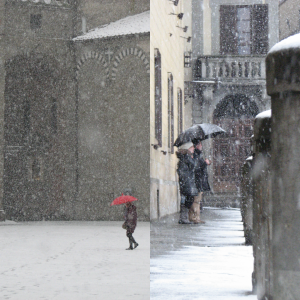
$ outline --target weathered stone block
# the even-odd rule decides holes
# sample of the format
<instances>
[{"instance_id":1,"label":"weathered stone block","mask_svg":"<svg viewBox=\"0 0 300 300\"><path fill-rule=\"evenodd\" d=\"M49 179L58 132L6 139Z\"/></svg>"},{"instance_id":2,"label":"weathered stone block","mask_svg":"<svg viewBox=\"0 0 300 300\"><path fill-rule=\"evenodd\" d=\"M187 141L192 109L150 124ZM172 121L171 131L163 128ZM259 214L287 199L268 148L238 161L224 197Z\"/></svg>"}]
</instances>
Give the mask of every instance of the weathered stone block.
<instances>
[{"instance_id":1,"label":"weathered stone block","mask_svg":"<svg viewBox=\"0 0 300 300\"><path fill-rule=\"evenodd\" d=\"M270 286L271 254L270 250L271 244L271 237L270 230L272 225L272 221L270 209L271 183L271 154L270 156L271 146L270 134L271 132L271 112L267 111L256 116L254 128L254 158L251 172L253 188L253 248L254 262L253 285L253 291L257 293L258 299L263 299L270 296Z\"/></svg>"},{"instance_id":2,"label":"weathered stone block","mask_svg":"<svg viewBox=\"0 0 300 300\"><path fill-rule=\"evenodd\" d=\"M300 207L299 203L300 187L300 157L299 153L300 145L299 133L300 115L300 70L299 66L300 58L300 35L297 34L282 41L273 47L267 57L267 87L268 93L272 98L272 132L271 136L272 144L272 158L271 162L272 174L272 240L271 248L272 254L273 275L271 278L271 295L273 300L292 299L298 299L300 292L300 287L299 283L300 269L299 259L300 255L300 241L298 237L300 233Z\"/></svg>"}]
</instances>

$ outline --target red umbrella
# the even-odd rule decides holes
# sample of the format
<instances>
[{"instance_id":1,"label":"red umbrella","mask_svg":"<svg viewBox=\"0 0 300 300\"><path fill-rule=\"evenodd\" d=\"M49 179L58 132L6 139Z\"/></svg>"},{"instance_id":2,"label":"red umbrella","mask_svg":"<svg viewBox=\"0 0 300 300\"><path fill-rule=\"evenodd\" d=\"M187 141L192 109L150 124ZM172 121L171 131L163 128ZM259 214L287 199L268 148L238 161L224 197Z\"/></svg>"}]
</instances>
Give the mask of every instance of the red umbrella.
<instances>
[{"instance_id":1,"label":"red umbrella","mask_svg":"<svg viewBox=\"0 0 300 300\"><path fill-rule=\"evenodd\" d=\"M129 202L135 201L139 200L137 199L132 196L128 195L123 195L122 193L122 196L118 197L115 199L113 201L110 205L110 206L123 204Z\"/></svg>"}]
</instances>

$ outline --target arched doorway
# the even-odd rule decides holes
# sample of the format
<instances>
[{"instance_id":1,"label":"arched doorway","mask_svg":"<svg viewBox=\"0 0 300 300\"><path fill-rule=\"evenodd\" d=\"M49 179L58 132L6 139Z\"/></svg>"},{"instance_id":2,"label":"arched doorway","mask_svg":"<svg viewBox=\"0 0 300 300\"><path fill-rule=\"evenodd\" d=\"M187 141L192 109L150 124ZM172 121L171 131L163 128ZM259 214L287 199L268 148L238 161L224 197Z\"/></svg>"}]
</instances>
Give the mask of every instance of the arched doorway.
<instances>
[{"instance_id":1,"label":"arched doorway","mask_svg":"<svg viewBox=\"0 0 300 300\"><path fill-rule=\"evenodd\" d=\"M254 118L259 112L256 103L243 94L227 95L217 106L214 112L213 118L213 122L226 130L227 134L215 138L213 142L213 163L214 167L213 186L215 193L230 193L239 194L240 188L241 168L246 158L251 155L251 144L250 139L253 133Z\"/></svg>"}]
</instances>

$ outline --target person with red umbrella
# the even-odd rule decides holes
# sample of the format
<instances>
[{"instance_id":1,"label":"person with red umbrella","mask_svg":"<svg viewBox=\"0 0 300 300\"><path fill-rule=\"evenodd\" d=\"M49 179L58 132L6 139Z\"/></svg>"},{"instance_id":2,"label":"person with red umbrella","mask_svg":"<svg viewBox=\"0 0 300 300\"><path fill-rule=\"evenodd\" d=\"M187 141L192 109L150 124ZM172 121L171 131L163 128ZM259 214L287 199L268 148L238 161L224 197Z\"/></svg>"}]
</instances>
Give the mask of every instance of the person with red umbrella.
<instances>
[{"instance_id":1,"label":"person with red umbrella","mask_svg":"<svg viewBox=\"0 0 300 300\"><path fill-rule=\"evenodd\" d=\"M125 213L124 218L125 216L125 221L122 226L123 229L126 229L126 235L129 239L129 248L125 249L127 250L132 250L136 248L139 244L137 243L132 235L133 234L137 224L137 216L136 207L132 204L132 200L133 201L139 200L131 196L121 194L123 195L119 197L114 200L111 204L112 205L110 206L115 205L125 204Z\"/></svg>"}]
</instances>

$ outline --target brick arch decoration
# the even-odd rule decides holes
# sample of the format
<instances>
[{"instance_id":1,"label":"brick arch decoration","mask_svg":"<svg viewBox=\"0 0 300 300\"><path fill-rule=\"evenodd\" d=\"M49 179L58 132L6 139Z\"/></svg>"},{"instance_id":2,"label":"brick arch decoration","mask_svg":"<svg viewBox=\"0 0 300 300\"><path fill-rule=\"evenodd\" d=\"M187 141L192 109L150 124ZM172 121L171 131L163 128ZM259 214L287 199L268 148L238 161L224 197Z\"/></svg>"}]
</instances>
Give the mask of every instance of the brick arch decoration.
<instances>
[{"instance_id":1,"label":"brick arch decoration","mask_svg":"<svg viewBox=\"0 0 300 300\"><path fill-rule=\"evenodd\" d=\"M246 116L250 118L254 118L259 112L259 109L256 102L253 100L249 98L250 97L244 94L238 93L236 94L231 94L227 95L217 104L215 109L213 113L213 117L216 118L229 117L234 117L239 118L242 116Z\"/></svg>"},{"instance_id":2,"label":"brick arch decoration","mask_svg":"<svg viewBox=\"0 0 300 300\"><path fill-rule=\"evenodd\" d=\"M112 81L114 81L116 79L116 75L118 70L118 67L122 60L126 57L130 55L136 56L137 58L141 59L145 66L146 70L149 75L150 71L150 65L145 53L141 49L137 48L128 48L119 52L114 58L113 66L111 76Z\"/></svg>"},{"instance_id":3,"label":"brick arch decoration","mask_svg":"<svg viewBox=\"0 0 300 300\"><path fill-rule=\"evenodd\" d=\"M82 67L87 60L92 59L98 60L103 66L105 70L106 79L110 78L109 77L109 69L108 65L106 61L101 54L98 53L93 51L89 51L82 55L79 61L77 61L77 63L76 78L78 79L79 74Z\"/></svg>"}]
</instances>

